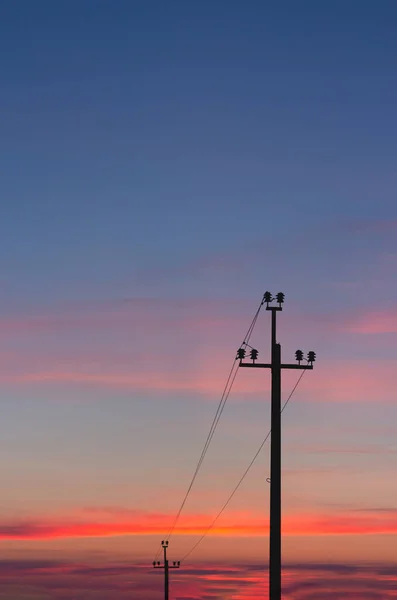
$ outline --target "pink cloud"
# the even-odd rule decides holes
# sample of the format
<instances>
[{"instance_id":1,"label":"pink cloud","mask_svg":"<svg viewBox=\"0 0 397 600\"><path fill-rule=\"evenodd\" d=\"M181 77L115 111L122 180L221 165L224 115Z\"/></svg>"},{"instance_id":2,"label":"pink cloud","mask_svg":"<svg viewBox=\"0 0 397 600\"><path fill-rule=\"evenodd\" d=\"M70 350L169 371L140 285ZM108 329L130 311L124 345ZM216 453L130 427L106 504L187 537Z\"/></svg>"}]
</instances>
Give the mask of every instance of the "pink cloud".
<instances>
[{"instance_id":1,"label":"pink cloud","mask_svg":"<svg viewBox=\"0 0 397 600\"><path fill-rule=\"evenodd\" d=\"M175 334L175 327L182 325L193 331L199 330L203 327L208 328L230 324L230 319L222 301L192 300L170 300L164 299L139 298L132 299L106 306L83 307L45 314L35 314L14 316L0 319L0 335L35 335L75 331L79 332L96 330L101 331L111 329L116 330L127 327L144 331L150 333L173 329ZM241 306L236 304L234 310L241 310ZM230 302L227 309L230 310Z\"/></svg>"},{"instance_id":2,"label":"pink cloud","mask_svg":"<svg viewBox=\"0 0 397 600\"><path fill-rule=\"evenodd\" d=\"M219 379L213 380L208 377L201 379L199 375L181 373L180 375L172 373L168 374L163 372L131 373L117 373L113 372L103 373L95 373L72 371L40 371L32 373L23 373L12 375L0 375L0 382L4 384L28 385L35 384L81 384L98 387L108 387L114 389L121 389L141 391L166 392L170 391L181 392L190 392L202 394L208 394L215 393L221 389Z\"/></svg>"},{"instance_id":3,"label":"pink cloud","mask_svg":"<svg viewBox=\"0 0 397 600\"><path fill-rule=\"evenodd\" d=\"M234 353L248 325L250 319L238 313L236 306L225 313L222 302L186 301L174 302L144 299L123 302L116 308L105 307L102 311L83 310L75 314L55 315L0 321L0 335L24 335L22 350L7 352L7 339L1 354L0 383L4 385L67 386L74 385L140 391L193 393L220 398ZM320 356L313 372L308 374L298 389L296 396L311 401L396 401L396 381L393 361L341 360L324 362ZM342 333L369 333L397 331L397 311L371 313L345 319ZM238 400L269 392L269 372L245 372L238 373L231 397ZM302 322L292 315L283 315L283 323L287 331L295 334L296 326L312 324L312 331L338 329L334 319L323 315L311 321L304 317ZM285 394L293 384L292 375L285 377ZM263 361L268 358L267 342L261 354ZM269 328L268 321L260 328ZM285 351L285 358L293 360Z\"/></svg>"},{"instance_id":4,"label":"pink cloud","mask_svg":"<svg viewBox=\"0 0 397 600\"><path fill-rule=\"evenodd\" d=\"M355 360L348 360L344 361L329 361L325 364L317 363L312 377L306 377L305 387L311 400L321 402L322 400L333 401L363 402L367 401L380 402L378 401L397 402L396 374L394 367L394 361L390 360L379 361Z\"/></svg>"},{"instance_id":5,"label":"pink cloud","mask_svg":"<svg viewBox=\"0 0 397 600\"><path fill-rule=\"evenodd\" d=\"M0 373L0 383L4 385L83 385L137 391L195 393L219 399L226 380L227 368L230 364L214 362L209 358L198 359L183 365L179 361L177 370L165 361L166 365L156 362L128 367L122 370L107 369L103 367L92 369L88 364L86 369L76 364L69 370L59 370L54 367L50 370L23 371L11 373ZM396 376L393 361L351 361L317 362L313 371L306 374L296 393L296 397L306 401L321 402L397 402ZM270 377L267 371L257 369L254 373L249 370L240 370L236 378L231 397L231 401L244 401L248 398L263 397L270 389ZM291 378L284 383L284 398L287 395L295 380Z\"/></svg>"},{"instance_id":6,"label":"pink cloud","mask_svg":"<svg viewBox=\"0 0 397 600\"><path fill-rule=\"evenodd\" d=\"M394 310L374 311L370 312L354 317L343 326L343 330L347 332L363 334L374 334L397 333L397 309L392 309Z\"/></svg>"}]
</instances>

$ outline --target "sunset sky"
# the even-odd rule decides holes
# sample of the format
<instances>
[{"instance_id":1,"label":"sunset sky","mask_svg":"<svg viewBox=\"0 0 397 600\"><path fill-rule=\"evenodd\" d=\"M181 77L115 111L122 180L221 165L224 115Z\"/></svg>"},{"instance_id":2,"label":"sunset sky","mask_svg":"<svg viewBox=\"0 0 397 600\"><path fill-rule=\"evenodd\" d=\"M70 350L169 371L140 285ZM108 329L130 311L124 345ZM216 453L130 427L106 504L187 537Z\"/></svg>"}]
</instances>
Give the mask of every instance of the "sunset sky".
<instances>
[{"instance_id":1,"label":"sunset sky","mask_svg":"<svg viewBox=\"0 0 397 600\"><path fill-rule=\"evenodd\" d=\"M181 503L199 457L236 352L265 290L286 293L285 308L278 321L284 361L293 362L296 348L318 353L314 371L305 374L283 415L283 524L284 600L397 600L397 119L397 4L395 0L269 1L263 0L5 0L0 7L1 112L0 326L1 472L0 531L0 600L62 600L155 600L162 597L162 575L149 567ZM268 443L215 527L172 577L172 600L254 600L265 597L269 510L269 448ZM169 559L180 560L193 546L221 508L270 429L270 383L268 371L244 369L239 372L212 444L170 542ZM269 359L270 321L263 310L251 339L263 360ZM284 401L297 381L296 371L282 376Z\"/></svg>"}]
</instances>

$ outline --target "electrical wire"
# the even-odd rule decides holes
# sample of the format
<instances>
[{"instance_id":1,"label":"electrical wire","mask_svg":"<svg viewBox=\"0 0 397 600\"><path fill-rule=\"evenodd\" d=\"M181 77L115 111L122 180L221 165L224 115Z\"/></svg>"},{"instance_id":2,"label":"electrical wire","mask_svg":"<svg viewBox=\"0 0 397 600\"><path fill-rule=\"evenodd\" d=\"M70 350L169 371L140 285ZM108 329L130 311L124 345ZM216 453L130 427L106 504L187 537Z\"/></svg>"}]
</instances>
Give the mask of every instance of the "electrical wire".
<instances>
[{"instance_id":1,"label":"electrical wire","mask_svg":"<svg viewBox=\"0 0 397 600\"><path fill-rule=\"evenodd\" d=\"M238 368L235 358L223 391L221 399L219 404L208 435L202 452L187 491L175 519L167 538L169 540L175 528L177 522L184 507L191 490L205 457L210 445L216 429L222 414L238 372ZM245 337L242 343L242 346L248 344L257 320L263 301L262 301L253 319Z\"/></svg>"},{"instance_id":2,"label":"electrical wire","mask_svg":"<svg viewBox=\"0 0 397 600\"><path fill-rule=\"evenodd\" d=\"M271 434L271 430L270 429L260 446L244 473L228 498L210 525L191 549L191 550L184 555L180 562L182 563L186 558L192 554L192 553L199 545L211 530L222 514L232 499L247 475L261 451ZM306 371L303 370L282 408L280 412L282 413L288 404L291 398L303 377Z\"/></svg>"},{"instance_id":3,"label":"electrical wire","mask_svg":"<svg viewBox=\"0 0 397 600\"><path fill-rule=\"evenodd\" d=\"M202 451L191 480L176 516L168 533L163 539L169 540L173 533L187 500L198 474L208 450L229 396L238 372L238 366L234 358L225 386L208 434ZM263 297L240 347L248 345L258 318L261 309L265 301ZM156 561L161 551L161 544L155 556Z\"/></svg>"}]
</instances>

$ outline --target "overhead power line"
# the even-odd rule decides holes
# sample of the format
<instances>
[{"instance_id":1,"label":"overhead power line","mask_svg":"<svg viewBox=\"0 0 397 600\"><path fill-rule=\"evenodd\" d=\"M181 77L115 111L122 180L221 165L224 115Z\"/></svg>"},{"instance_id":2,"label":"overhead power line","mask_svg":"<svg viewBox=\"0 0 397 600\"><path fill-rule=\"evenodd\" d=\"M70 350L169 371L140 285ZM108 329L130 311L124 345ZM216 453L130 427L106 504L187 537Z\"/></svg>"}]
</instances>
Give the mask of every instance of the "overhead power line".
<instances>
[{"instance_id":1,"label":"overhead power line","mask_svg":"<svg viewBox=\"0 0 397 600\"><path fill-rule=\"evenodd\" d=\"M270 429L248 466L230 495L212 522L199 539L187 553L183 557L180 562L184 561L188 558L204 539L214 526L232 499L244 480L253 465L271 434L271 430ZM282 413L288 404L298 386L306 371L302 371L302 372L296 383L283 406L280 413Z\"/></svg>"},{"instance_id":2,"label":"overhead power line","mask_svg":"<svg viewBox=\"0 0 397 600\"><path fill-rule=\"evenodd\" d=\"M193 475L186 492L172 525L165 539L169 540L173 533L196 479L206 455L212 440L222 414L234 383L238 370L235 357L225 385L225 386L208 434L202 451L194 471ZM264 296L253 318L241 345L242 346L248 345L261 309L265 301ZM155 561L160 554L162 546L160 545L155 557Z\"/></svg>"}]
</instances>

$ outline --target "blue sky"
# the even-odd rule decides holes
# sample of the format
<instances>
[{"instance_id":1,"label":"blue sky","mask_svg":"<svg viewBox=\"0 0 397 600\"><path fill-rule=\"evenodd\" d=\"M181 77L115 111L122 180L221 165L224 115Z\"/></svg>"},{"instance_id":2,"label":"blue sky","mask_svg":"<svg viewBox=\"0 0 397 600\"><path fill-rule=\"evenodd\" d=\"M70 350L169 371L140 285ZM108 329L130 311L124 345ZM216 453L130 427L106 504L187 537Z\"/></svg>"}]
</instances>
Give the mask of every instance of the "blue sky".
<instances>
[{"instance_id":1,"label":"blue sky","mask_svg":"<svg viewBox=\"0 0 397 600\"><path fill-rule=\"evenodd\" d=\"M27 286L38 303L41 295L55 300L72 294L70 288L77 284L86 296L127 288L145 293L145 285L134 280L141 270L184 264L211 253L230 255L254 242L278 239L288 254L297 232L338 220L388 219L394 215L394 160L396 141L394 110L397 86L394 75L396 42L392 25L397 10L393 2L386 2L376 11L372 2L356 3L337 2L328 8L309 1L302 8L291 2L272 7L262 2L251 2L244 10L239 2L196 3L122 2L10 3L3 7L2 32L3 195L7 198L2 219L3 269L19 297Z\"/></svg>"},{"instance_id":2,"label":"blue sky","mask_svg":"<svg viewBox=\"0 0 397 600\"><path fill-rule=\"evenodd\" d=\"M290 359L298 346L318 351L316 370L305 378L285 416L286 503L288 528L308 513L324 521L307 522L302 558L287 539L286 556L292 560L326 558L330 546L335 560L376 559L360 539L368 525L382 560L390 560L396 525L356 524L361 532L331 537L328 524L342 511L366 510L380 520L397 492L392 474L395 459L397 290L396 200L397 6L395 2L278 2L114 0L26 1L4 2L0 10L0 108L2 212L0 222L0 384L4 418L0 425L5 487L1 517L2 556L74 556L104 551L106 558L127 552L137 560L148 558L154 542L149 530L138 537L137 522L146 528L145 511L167 518L176 511L204 441L234 353L265 290L286 292L286 306L279 326L284 355ZM269 429L268 380L240 376L197 493L187 511L190 535L219 508ZM267 453L231 510L231 522L242 522L247 531L256 518L267 518ZM56 533L44 542L34 528L21 539L9 541L7 527L32 523L43 528L49 514L58 524L72 523L73 536ZM129 535L125 538L87 535L87 520L116 517ZM205 546L221 562L229 554L229 539L218 532ZM262 356L268 350L268 323L263 316L254 337ZM248 560L262 543L247 536L241 553ZM299 476L305 484L305 499L294 493ZM159 459L165 453L169 460L166 469ZM174 541L183 551L184 535ZM295 383L287 376L285 392Z\"/></svg>"}]
</instances>

